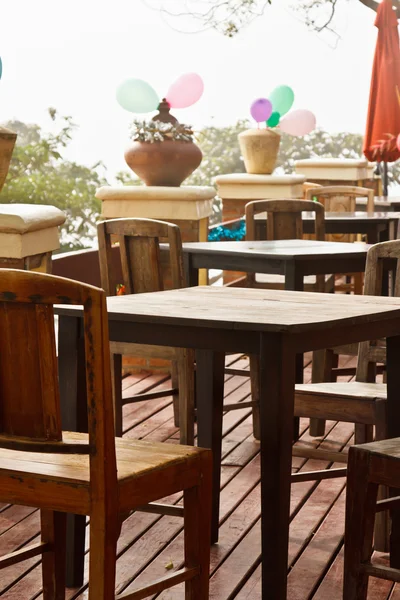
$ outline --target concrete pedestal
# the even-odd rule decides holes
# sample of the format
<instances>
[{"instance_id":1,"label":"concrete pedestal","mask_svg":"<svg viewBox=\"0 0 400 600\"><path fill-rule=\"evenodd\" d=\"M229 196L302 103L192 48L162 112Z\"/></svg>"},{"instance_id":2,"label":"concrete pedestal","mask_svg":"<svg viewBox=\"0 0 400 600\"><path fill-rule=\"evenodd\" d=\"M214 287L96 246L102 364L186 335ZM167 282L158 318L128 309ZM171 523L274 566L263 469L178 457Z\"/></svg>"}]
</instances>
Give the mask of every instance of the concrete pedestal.
<instances>
[{"instance_id":1,"label":"concrete pedestal","mask_svg":"<svg viewBox=\"0 0 400 600\"><path fill-rule=\"evenodd\" d=\"M135 186L113 187L106 186L99 189L95 196L102 201L102 218L106 219L117 218L150 218L162 220L177 224L181 228L182 241L207 241L209 218L213 211L212 206L216 191L211 187L190 186L177 188L172 187Z\"/></svg>"},{"instance_id":2,"label":"concrete pedestal","mask_svg":"<svg viewBox=\"0 0 400 600\"><path fill-rule=\"evenodd\" d=\"M44 205L14 204L0 204L0 268L15 268L29 270L36 270L51 273L51 253L59 247L59 226L65 222L66 218L65 214L55 207Z\"/></svg>"},{"instance_id":3,"label":"concrete pedestal","mask_svg":"<svg viewBox=\"0 0 400 600\"><path fill-rule=\"evenodd\" d=\"M303 197L303 184L306 180L305 176L297 174L291 175L260 175L243 173L245 174L228 174L215 177L218 195L222 200L222 213L223 221L227 221L244 216L244 208L247 203L253 200L280 198L299 198Z\"/></svg>"},{"instance_id":4,"label":"concrete pedestal","mask_svg":"<svg viewBox=\"0 0 400 600\"><path fill-rule=\"evenodd\" d=\"M381 176L374 176L375 163L370 163L365 159L347 159L321 158L319 159L308 159L295 162L295 169L296 173L306 176L308 182L314 182L320 185L347 185L363 187L374 189L376 196L382 191L382 183Z\"/></svg>"}]
</instances>

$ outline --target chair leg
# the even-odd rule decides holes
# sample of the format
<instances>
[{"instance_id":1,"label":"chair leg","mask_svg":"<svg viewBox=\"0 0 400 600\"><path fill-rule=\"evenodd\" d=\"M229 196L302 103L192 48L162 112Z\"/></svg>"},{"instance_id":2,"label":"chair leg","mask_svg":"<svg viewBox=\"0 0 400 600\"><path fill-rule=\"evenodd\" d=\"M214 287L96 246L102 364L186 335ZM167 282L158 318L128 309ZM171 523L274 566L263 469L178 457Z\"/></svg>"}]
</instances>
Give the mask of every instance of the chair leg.
<instances>
[{"instance_id":1,"label":"chair leg","mask_svg":"<svg viewBox=\"0 0 400 600\"><path fill-rule=\"evenodd\" d=\"M211 507L212 485L212 469L211 452L206 452L201 456L202 468L202 475L197 486L184 491L184 529L185 551L185 567L200 567L199 575L185 583L185 600L207 600L209 596L209 578L211 534Z\"/></svg>"},{"instance_id":2,"label":"chair leg","mask_svg":"<svg viewBox=\"0 0 400 600\"><path fill-rule=\"evenodd\" d=\"M334 354L330 348L326 350L316 351L313 352L312 363L312 383L319 383L327 381L330 381L333 366ZM310 418L310 435L314 437L319 437L325 435L326 421L322 419Z\"/></svg>"},{"instance_id":3,"label":"chair leg","mask_svg":"<svg viewBox=\"0 0 400 600\"><path fill-rule=\"evenodd\" d=\"M353 275L354 294L361 295L363 292L363 274L361 273L357 273Z\"/></svg>"},{"instance_id":4,"label":"chair leg","mask_svg":"<svg viewBox=\"0 0 400 600\"><path fill-rule=\"evenodd\" d=\"M123 432L122 417L123 410L122 397L122 355L118 354L111 354L111 364L112 384L113 396L114 418L115 433L116 437L122 437Z\"/></svg>"},{"instance_id":5,"label":"chair leg","mask_svg":"<svg viewBox=\"0 0 400 600\"><path fill-rule=\"evenodd\" d=\"M368 576L360 570L361 564L369 561L372 553L372 547L375 516L375 508L378 490L378 485L369 482L369 458L367 452L358 448L350 448L348 465L346 507L345 536L344 571L343 600L367 600Z\"/></svg>"},{"instance_id":6,"label":"chair leg","mask_svg":"<svg viewBox=\"0 0 400 600\"><path fill-rule=\"evenodd\" d=\"M376 512L375 522L374 545L375 550L382 552L390 552L390 529L391 521L389 511L382 511L377 513ZM387 429L387 416L386 403L378 400L375 403L375 441L383 440L388 438ZM381 500L389 497L389 489L385 486L379 486L378 493L378 499Z\"/></svg>"},{"instance_id":7,"label":"chair leg","mask_svg":"<svg viewBox=\"0 0 400 600\"><path fill-rule=\"evenodd\" d=\"M179 389L178 366L177 361L173 360L171 363L171 380L172 388L180 390ZM173 402L174 420L174 424L177 428L180 426L179 411L179 390L178 393L173 394Z\"/></svg>"},{"instance_id":8,"label":"chair leg","mask_svg":"<svg viewBox=\"0 0 400 600\"><path fill-rule=\"evenodd\" d=\"M252 400L255 404L252 408L253 430L253 435L256 440L260 440L260 406L259 404L260 400L259 377L259 363L258 356L254 355L249 355L250 363L250 372L251 392L251 396Z\"/></svg>"},{"instance_id":9,"label":"chair leg","mask_svg":"<svg viewBox=\"0 0 400 600\"><path fill-rule=\"evenodd\" d=\"M106 517L102 514L93 513L90 517L90 544L89 567L89 583L88 596L89 600L114 600L115 595L116 558L117 543L120 527L117 516L111 519Z\"/></svg>"},{"instance_id":10,"label":"chair leg","mask_svg":"<svg viewBox=\"0 0 400 600\"><path fill-rule=\"evenodd\" d=\"M357 445L372 442L374 438L373 435L373 426L369 425L365 425L356 423L355 426L355 431L354 444Z\"/></svg>"},{"instance_id":11,"label":"chair leg","mask_svg":"<svg viewBox=\"0 0 400 600\"><path fill-rule=\"evenodd\" d=\"M180 349L178 352L178 371L179 393L179 410L180 432L180 444L194 445L194 398L195 390L194 371L195 355L193 350L189 349Z\"/></svg>"},{"instance_id":12,"label":"chair leg","mask_svg":"<svg viewBox=\"0 0 400 600\"><path fill-rule=\"evenodd\" d=\"M52 551L43 553L42 564L43 596L43 600L65 600L65 590L66 552L66 514L64 513L47 510L41 510L41 536L42 542L49 542L52 546Z\"/></svg>"}]
</instances>

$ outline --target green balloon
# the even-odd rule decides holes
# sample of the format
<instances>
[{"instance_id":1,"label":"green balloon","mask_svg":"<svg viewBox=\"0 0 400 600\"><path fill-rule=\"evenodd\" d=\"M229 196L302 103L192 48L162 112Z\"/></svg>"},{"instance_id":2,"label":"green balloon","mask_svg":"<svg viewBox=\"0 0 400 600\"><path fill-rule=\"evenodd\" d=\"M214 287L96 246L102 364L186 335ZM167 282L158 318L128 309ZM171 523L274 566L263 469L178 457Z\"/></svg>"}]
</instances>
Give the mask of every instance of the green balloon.
<instances>
[{"instance_id":1,"label":"green balloon","mask_svg":"<svg viewBox=\"0 0 400 600\"><path fill-rule=\"evenodd\" d=\"M146 82L140 79L133 79L133 78L125 81L117 87L116 97L119 104L127 111L135 113L146 113L157 109L159 103L159 99L154 89Z\"/></svg>"},{"instance_id":2,"label":"green balloon","mask_svg":"<svg viewBox=\"0 0 400 600\"><path fill-rule=\"evenodd\" d=\"M269 127L275 127L279 124L280 118L280 113L275 111L274 113L273 111L270 117L266 122L266 125Z\"/></svg>"},{"instance_id":3,"label":"green balloon","mask_svg":"<svg viewBox=\"0 0 400 600\"><path fill-rule=\"evenodd\" d=\"M275 88L270 95L269 99L273 107L273 111L279 112L281 116L285 115L291 108L294 102L294 93L290 86L282 85Z\"/></svg>"}]
</instances>

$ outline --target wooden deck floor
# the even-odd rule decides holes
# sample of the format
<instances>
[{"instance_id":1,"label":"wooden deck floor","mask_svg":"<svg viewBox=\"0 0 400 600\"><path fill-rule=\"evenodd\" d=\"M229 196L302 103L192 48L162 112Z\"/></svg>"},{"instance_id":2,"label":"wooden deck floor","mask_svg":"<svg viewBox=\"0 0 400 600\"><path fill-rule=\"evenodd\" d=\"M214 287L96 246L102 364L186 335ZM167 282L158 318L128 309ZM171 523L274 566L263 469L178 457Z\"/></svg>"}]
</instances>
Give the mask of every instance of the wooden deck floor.
<instances>
[{"instance_id":1,"label":"wooden deck floor","mask_svg":"<svg viewBox=\"0 0 400 600\"><path fill-rule=\"evenodd\" d=\"M224 416L220 541L211 550L210 599L216 599L261 600L260 573L260 492L259 447L253 437L250 409L230 411ZM288 599L293 600L339 600L341 596L345 491L343 478L316 482L298 483L292 486L290 542L289 554ZM183 555L182 521L177 518L135 512L124 524L118 546L117 579L117 592L127 591L135 586L165 573L167 567L178 567ZM177 431L173 423L171 399L163 399L125 407L124 422L127 437L172 443L177 441ZM39 516L36 510L20 506L0 505L0 554L16 550L39 537ZM2 600L31 600L41 598L41 569L39 560L34 558L26 562L3 570L0 576L0 595ZM310 438L307 430L308 422L303 421L300 444L320 445L326 449L346 448L352 441L352 426L341 423L328 423L326 438L320 439ZM128 377L124 381L125 388L136 393L168 385L166 376L143 374ZM250 386L248 378L227 375L225 389L230 402L240 402L249 398ZM380 580L371 580L368 600L400 600L400 587ZM306 470L322 468L326 465L320 461L293 458L293 470ZM183 587L177 587L158 596L164 600L183 599ZM69 589L66 598L71 600L88 598L85 585L82 589ZM310 380L309 357L305 357L305 382ZM246 366L247 359L236 359L236 366ZM180 498L176 496L168 501L179 502ZM378 556L384 562L386 557Z\"/></svg>"}]
</instances>

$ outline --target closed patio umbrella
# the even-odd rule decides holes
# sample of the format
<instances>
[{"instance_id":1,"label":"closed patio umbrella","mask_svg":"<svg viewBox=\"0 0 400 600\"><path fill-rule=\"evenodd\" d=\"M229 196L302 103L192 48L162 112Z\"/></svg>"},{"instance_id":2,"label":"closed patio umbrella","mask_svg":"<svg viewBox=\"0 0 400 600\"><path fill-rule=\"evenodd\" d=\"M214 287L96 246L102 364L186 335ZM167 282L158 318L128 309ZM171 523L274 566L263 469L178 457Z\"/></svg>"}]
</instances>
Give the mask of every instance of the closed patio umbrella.
<instances>
[{"instance_id":1,"label":"closed patio umbrella","mask_svg":"<svg viewBox=\"0 0 400 600\"><path fill-rule=\"evenodd\" d=\"M400 130L400 51L397 15L393 9L392 0L383 0L378 7L375 25L378 29L378 34L372 73L367 121L363 149L364 154L369 161L384 162L384 194L387 195L387 162L395 162L400 156L400 152L396 145L396 140Z\"/></svg>"}]
</instances>

